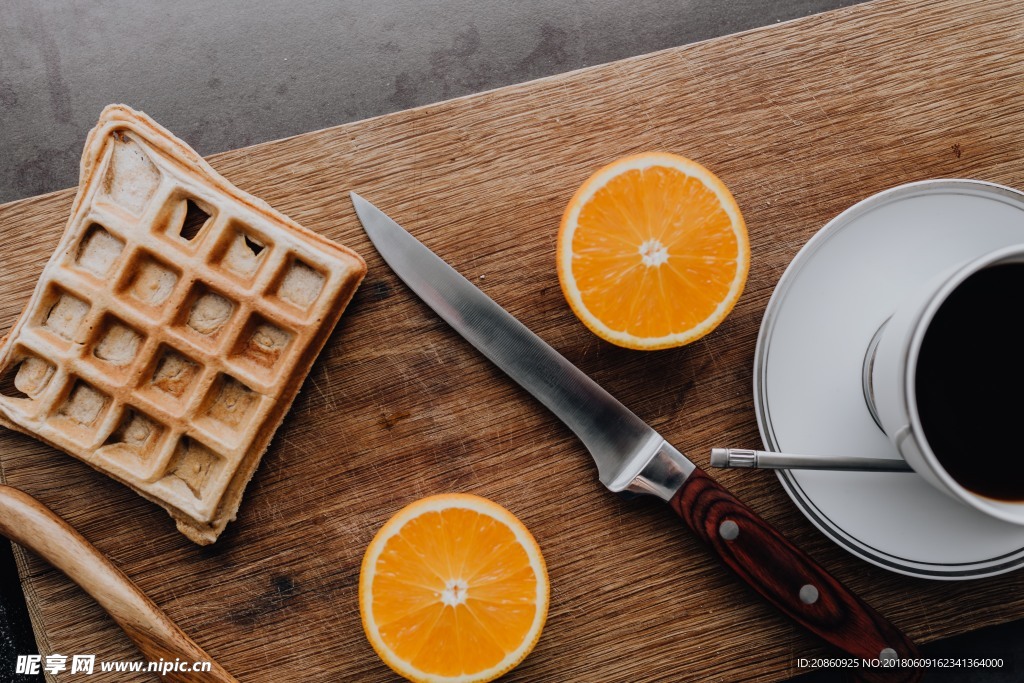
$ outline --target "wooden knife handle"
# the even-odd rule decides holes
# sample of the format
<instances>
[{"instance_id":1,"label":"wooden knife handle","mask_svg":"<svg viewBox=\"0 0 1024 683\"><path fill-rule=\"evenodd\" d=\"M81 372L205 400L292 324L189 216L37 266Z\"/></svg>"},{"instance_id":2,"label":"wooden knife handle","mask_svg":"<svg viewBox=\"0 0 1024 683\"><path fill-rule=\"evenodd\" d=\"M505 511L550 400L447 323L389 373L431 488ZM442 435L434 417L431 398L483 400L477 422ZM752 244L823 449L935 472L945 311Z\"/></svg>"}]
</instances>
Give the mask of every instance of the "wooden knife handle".
<instances>
[{"instance_id":1,"label":"wooden knife handle","mask_svg":"<svg viewBox=\"0 0 1024 683\"><path fill-rule=\"evenodd\" d=\"M823 569L808 555L794 546L777 531L700 469L696 467L670 501L670 505L695 533L709 545L724 564L785 615L841 650L846 658L868 661L883 659L892 650L899 659L918 658L915 644L898 629ZM907 668L864 667L863 661L858 668L845 670L857 681L918 681L922 675L921 669Z\"/></svg>"},{"instance_id":2,"label":"wooden knife handle","mask_svg":"<svg viewBox=\"0 0 1024 683\"><path fill-rule=\"evenodd\" d=\"M221 667L179 628L132 581L64 520L31 496L15 488L0 485L0 533L43 558L62 571L96 600L110 615L137 646L148 661L212 662L211 672L168 672L160 679L177 683L238 683L235 678Z\"/></svg>"}]
</instances>

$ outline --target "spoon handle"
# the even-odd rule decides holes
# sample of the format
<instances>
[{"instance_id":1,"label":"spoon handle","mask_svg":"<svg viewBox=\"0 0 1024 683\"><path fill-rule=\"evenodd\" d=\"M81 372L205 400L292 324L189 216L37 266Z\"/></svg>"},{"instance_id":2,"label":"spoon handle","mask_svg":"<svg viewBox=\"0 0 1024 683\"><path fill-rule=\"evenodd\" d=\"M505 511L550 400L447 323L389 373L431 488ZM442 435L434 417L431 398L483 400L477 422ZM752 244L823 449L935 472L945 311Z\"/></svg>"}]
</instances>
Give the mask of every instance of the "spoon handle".
<instances>
[{"instance_id":1,"label":"spoon handle","mask_svg":"<svg viewBox=\"0 0 1024 683\"><path fill-rule=\"evenodd\" d=\"M793 454L743 449L713 448L711 452L711 466L721 468L801 469L847 471L909 472L913 471L903 459L897 459L855 456L832 456Z\"/></svg>"}]
</instances>

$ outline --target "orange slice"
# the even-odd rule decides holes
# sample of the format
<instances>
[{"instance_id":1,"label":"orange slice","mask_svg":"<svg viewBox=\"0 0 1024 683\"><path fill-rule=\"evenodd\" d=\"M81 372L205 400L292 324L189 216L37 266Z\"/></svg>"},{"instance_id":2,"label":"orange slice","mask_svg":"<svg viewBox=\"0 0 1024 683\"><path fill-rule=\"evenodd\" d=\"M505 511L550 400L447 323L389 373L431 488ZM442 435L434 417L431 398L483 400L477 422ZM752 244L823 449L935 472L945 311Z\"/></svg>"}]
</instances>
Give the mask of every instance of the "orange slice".
<instances>
[{"instance_id":1,"label":"orange slice","mask_svg":"<svg viewBox=\"0 0 1024 683\"><path fill-rule=\"evenodd\" d=\"M685 345L709 333L727 316L742 293L749 267L749 242L741 212L731 193L715 175L694 161L669 153L647 153L622 158L598 170L579 188L565 211L558 236L557 263L561 289L576 316L592 331L605 340L627 348L651 350Z\"/></svg>"},{"instance_id":2,"label":"orange slice","mask_svg":"<svg viewBox=\"0 0 1024 683\"><path fill-rule=\"evenodd\" d=\"M363 627L372 646L387 665L408 680L435 683L473 683L494 680L520 663L535 646L546 619L549 599L549 582L539 546L524 525L506 509L482 497L449 493L422 499L403 508L382 527L365 552L360 575L359 601Z\"/></svg>"}]
</instances>

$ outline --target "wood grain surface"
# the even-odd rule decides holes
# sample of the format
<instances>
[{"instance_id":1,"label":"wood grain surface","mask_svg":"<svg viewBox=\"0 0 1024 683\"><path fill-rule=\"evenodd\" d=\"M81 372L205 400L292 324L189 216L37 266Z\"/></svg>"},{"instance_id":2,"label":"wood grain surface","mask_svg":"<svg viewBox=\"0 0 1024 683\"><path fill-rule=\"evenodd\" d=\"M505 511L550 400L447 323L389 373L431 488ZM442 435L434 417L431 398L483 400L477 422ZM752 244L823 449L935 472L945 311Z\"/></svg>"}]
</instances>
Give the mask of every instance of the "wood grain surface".
<instances>
[{"instance_id":1,"label":"wood grain surface","mask_svg":"<svg viewBox=\"0 0 1024 683\"><path fill-rule=\"evenodd\" d=\"M149 661L169 661L209 662L211 669L201 677L208 683L239 683L174 624L159 607L101 553L57 515L20 489L0 485L0 533L59 569L101 605ZM164 677L167 683L193 683L197 678L192 671L185 672L169 671Z\"/></svg>"},{"instance_id":2,"label":"wood grain surface","mask_svg":"<svg viewBox=\"0 0 1024 683\"><path fill-rule=\"evenodd\" d=\"M969 177L1024 187L1024 15L1015 1L882 1L215 156L210 162L229 179L313 230L353 247L369 261L368 277L316 365L247 491L237 520L211 548L198 548L176 533L164 512L73 459L16 433L0 433L2 475L62 515L131 577L167 614L241 681L394 680L362 635L356 603L358 563L375 530L402 505L427 494L456 490L490 497L513 511L531 529L546 554L552 585L551 615L538 647L507 681L773 681L800 673L796 658L823 653L821 647L741 586L660 502L618 499L604 491L581 444L559 422L472 350L397 281L363 236L345 194L352 189L380 206L703 466L711 446L758 447L750 373L758 326L773 287L795 253L825 222L854 202L892 185L932 177ZM722 177L743 209L753 245L749 287L720 329L687 348L650 353L621 350L596 339L573 317L560 292L553 263L557 226L568 198L593 169L619 156L646 150L667 150L698 159ZM789 502L771 471L717 471L714 476L912 637L924 642L1024 615L1024 573L965 583L940 583L898 576L856 559L829 543ZM102 610L59 573L33 557L21 557L23 581L43 652L134 659L138 653ZM65 191L0 207L0 328L15 321L63 227L73 193ZM118 675L84 680L150 681Z\"/></svg>"}]
</instances>

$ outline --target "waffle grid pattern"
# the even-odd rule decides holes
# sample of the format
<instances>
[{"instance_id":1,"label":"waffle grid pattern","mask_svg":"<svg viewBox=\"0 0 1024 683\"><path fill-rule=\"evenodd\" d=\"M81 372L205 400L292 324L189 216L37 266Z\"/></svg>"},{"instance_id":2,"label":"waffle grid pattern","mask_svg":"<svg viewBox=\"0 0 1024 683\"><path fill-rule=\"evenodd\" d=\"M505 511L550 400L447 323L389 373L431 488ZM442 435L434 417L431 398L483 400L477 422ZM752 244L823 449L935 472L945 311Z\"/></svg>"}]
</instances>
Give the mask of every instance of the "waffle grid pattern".
<instances>
[{"instance_id":1,"label":"waffle grid pattern","mask_svg":"<svg viewBox=\"0 0 1024 683\"><path fill-rule=\"evenodd\" d=\"M105 182L93 184L72 219L59 250L47 268L26 311L10 340L0 379L0 402L7 417L18 425L202 523L213 522L234 475L248 456L259 457L269 436L260 445L256 436L275 429L281 413L276 404L289 404L297 388L290 376L309 369L297 366L322 325L328 323L352 276L352 262L320 249L223 192L212 191L136 135L116 131L104 152ZM139 171L133 184L118 185L116 175L124 170Z\"/></svg>"}]
</instances>

